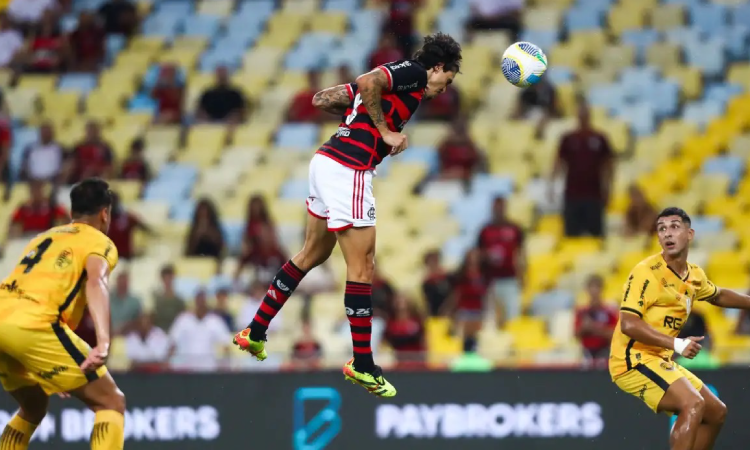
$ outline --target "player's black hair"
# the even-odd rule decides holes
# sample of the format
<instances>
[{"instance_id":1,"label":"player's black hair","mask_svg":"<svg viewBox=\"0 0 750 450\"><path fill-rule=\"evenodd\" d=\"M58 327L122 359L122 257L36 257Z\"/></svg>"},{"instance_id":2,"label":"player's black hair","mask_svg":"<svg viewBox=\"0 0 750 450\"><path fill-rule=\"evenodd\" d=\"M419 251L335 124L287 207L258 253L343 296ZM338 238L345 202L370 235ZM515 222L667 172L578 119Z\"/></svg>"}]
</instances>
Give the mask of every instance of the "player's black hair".
<instances>
[{"instance_id":1,"label":"player's black hair","mask_svg":"<svg viewBox=\"0 0 750 450\"><path fill-rule=\"evenodd\" d=\"M99 178L88 178L74 185L70 193L71 209L71 213L74 218L82 216L98 214L103 208L111 207L113 200L113 194L107 182Z\"/></svg>"},{"instance_id":2,"label":"player's black hair","mask_svg":"<svg viewBox=\"0 0 750 450\"><path fill-rule=\"evenodd\" d=\"M439 32L425 36L423 46L415 52L413 58L428 69L433 68L442 62L444 71L451 71L457 73L460 71L460 64L462 59L461 52L461 46L454 38L447 34Z\"/></svg>"},{"instance_id":3,"label":"player's black hair","mask_svg":"<svg viewBox=\"0 0 750 450\"><path fill-rule=\"evenodd\" d=\"M667 207L660 212L657 217L656 221L663 217L676 216L680 217L681 221L687 225L691 227L691 220L688 214L682 209L678 207Z\"/></svg>"}]
</instances>

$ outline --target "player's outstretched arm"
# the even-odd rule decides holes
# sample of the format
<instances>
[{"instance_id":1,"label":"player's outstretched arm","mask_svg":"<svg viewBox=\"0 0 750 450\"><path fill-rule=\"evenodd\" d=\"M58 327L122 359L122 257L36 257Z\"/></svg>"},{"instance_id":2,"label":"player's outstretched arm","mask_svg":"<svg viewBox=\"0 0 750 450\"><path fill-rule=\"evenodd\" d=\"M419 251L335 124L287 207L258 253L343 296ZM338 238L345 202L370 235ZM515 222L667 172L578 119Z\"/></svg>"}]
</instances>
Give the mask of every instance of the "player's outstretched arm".
<instances>
[{"instance_id":1,"label":"player's outstretched arm","mask_svg":"<svg viewBox=\"0 0 750 450\"><path fill-rule=\"evenodd\" d=\"M339 85L337 86L331 87L318 92L314 95L312 103L314 107L330 113L341 116L345 113L348 106L351 102L347 86L345 85Z\"/></svg>"},{"instance_id":2,"label":"player's outstretched arm","mask_svg":"<svg viewBox=\"0 0 750 450\"><path fill-rule=\"evenodd\" d=\"M727 289L719 288L717 294L712 299L706 300L710 303L716 306L727 308L750 310L750 296L746 295Z\"/></svg>"},{"instance_id":3,"label":"player's outstretched arm","mask_svg":"<svg viewBox=\"0 0 750 450\"><path fill-rule=\"evenodd\" d=\"M106 363L110 341L110 311L108 281L110 268L107 260L97 255L88 255L86 262L87 281L85 287L85 292L90 313L93 320L97 338L97 346L90 353L82 365L83 370L94 370Z\"/></svg>"},{"instance_id":4,"label":"player's outstretched arm","mask_svg":"<svg viewBox=\"0 0 750 450\"><path fill-rule=\"evenodd\" d=\"M703 340L703 337L691 337L687 339L674 338L659 332L634 313L620 311L620 325L622 333L640 343L651 346L656 346L668 349L674 349L677 353L690 359L694 358L701 349L701 345L697 341Z\"/></svg>"}]
</instances>

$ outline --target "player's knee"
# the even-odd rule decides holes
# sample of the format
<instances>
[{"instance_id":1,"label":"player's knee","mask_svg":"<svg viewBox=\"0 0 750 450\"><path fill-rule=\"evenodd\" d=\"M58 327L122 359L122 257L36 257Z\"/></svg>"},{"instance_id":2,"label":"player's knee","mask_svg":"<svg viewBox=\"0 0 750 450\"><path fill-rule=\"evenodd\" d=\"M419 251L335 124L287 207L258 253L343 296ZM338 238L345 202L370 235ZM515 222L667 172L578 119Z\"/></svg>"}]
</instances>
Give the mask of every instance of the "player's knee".
<instances>
[{"instance_id":1,"label":"player's knee","mask_svg":"<svg viewBox=\"0 0 750 450\"><path fill-rule=\"evenodd\" d=\"M113 393L107 397L103 405L103 409L115 411L124 414L126 409L126 399L124 394L120 389L115 389Z\"/></svg>"},{"instance_id":2,"label":"player's knee","mask_svg":"<svg viewBox=\"0 0 750 450\"><path fill-rule=\"evenodd\" d=\"M683 406L683 410L689 411L701 415L705 412L705 401L703 397L699 395L694 395L685 400Z\"/></svg>"},{"instance_id":3,"label":"player's knee","mask_svg":"<svg viewBox=\"0 0 750 450\"><path fill-rule=\"evenodd\" d=\"M38 424L43 420L47 413L48 405L48 398L46 397L43 399L39 399L20 406L20 415L27 421L31 423Z\"/></svg>"},{"instance_id":4,"label":"player's knee","mask_svg":"<svg viewBox=\"0 0 750 450\"><path fill-rule=\"evenodd\" d=\"M710 417L711 422L720 425L725 422L728 411L726 404L719 400L717 405L713 408L713 413L711 419Z\"/></svg>"}]
</instances>

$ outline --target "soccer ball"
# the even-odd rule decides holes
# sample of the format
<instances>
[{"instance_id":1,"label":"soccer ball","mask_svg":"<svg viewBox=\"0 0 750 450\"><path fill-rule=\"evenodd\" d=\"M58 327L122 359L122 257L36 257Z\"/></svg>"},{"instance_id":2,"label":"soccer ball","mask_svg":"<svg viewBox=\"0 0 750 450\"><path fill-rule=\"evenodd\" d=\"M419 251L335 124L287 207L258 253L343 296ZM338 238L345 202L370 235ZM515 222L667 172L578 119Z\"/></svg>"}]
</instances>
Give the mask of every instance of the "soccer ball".
<instances>
[{"instance_id":1,"label":"soccer ball","mask_svg":"<svg viewBox=\"0 0 750 450\"><path fill-rule=\"evenodd\" d=\"M524 88L533 85L539 81L547 68L547 57L539 47L529 42L517 42L507 48L502 57L502 70L503 74L508 81L515 86Z\"/></svg>"}]
</instances>

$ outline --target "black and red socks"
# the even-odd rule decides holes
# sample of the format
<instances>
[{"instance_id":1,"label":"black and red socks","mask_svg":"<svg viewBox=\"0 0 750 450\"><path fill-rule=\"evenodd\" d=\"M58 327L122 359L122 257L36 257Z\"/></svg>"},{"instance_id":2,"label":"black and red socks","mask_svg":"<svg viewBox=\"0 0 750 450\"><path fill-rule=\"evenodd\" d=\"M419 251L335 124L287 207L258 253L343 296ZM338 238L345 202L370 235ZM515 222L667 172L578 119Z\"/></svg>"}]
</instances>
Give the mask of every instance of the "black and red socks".
<instances>
[{"instance_id":1,"label":"black and red socks","mask_svg":"<svg viewBox=\"0 0 750 450\"><path fill-rule=\"evenodd\" d=\"M354 366L357 371L371 373L375 370L371 346L372 322L372 284L347 281L345 293L345 309L350 325L353 346Z\"/></svg>"},{"instance_id":2,"label":"black and red socks","mask_svg":"<svg viewBox=\"0 0 750 450\"><path fill-rule=\"evenodd\" d=\"M306 273L297 267L289 259L277 273L273 279L265 296L252 322L249 326L250 330L250 339L256 341L265 340L268 327L271 322L297 287L300 282L304 277Z\"/></svg>"}]
</instances>

